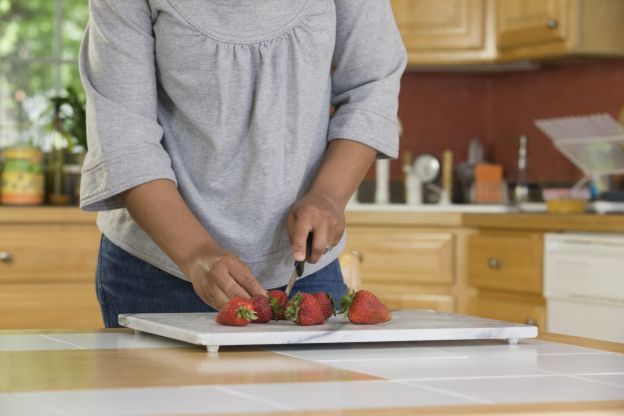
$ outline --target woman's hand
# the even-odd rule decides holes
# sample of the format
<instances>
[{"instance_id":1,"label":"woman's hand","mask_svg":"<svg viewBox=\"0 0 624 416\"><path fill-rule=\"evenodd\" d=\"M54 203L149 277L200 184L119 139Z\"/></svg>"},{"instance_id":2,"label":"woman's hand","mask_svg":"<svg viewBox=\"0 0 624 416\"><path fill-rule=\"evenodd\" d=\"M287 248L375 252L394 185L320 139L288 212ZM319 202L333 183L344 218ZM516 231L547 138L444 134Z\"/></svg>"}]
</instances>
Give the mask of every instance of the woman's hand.
<instances>
[{"instance_id":1,"label":"woman's hand","mask_svg":"<svg viewBox=\"0 0 624 416\"><path fill-rule=\"evenodd\" d=\"M258 295L266 295L266 290L262 287L248 267L234 254L222 249L213 250L199 255L191 262L186 273L190 278L196 293L203 301L214 309L218 309L230 299L235 296L240 296L248 298Z\"/></svg>"},{"instance_id":2,"label":"woman's hand","mask_svg":"<svg viewBox=\"0 0 624 416\"><path fill-rule=\"evenodd\" d=\"M291 208L287 222L288 233L293 249L293 255L296 261L306 260L310 263L317 263L322 255L339 243L345 228L344 206L329 195L318 192L311 192L306 195ZM309 232L313 233L312 249L310 258L306 259L306 242Z\"/></svg>"}]
</instances>

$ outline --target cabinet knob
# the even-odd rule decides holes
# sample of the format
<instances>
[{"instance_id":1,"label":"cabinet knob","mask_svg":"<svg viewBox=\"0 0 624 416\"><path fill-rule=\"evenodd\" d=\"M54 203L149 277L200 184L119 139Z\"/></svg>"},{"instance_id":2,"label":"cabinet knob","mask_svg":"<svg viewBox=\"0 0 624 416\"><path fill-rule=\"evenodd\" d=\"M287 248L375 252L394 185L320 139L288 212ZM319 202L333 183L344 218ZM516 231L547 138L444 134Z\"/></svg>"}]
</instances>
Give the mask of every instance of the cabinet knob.
<instances>
[{"instance_id":1,"label":"cabinet knob","mask_svg":"<svg viewBox=\"0 0 624 416\"><path fill-rule=\"evenodd\" d=\"M559 23L557 19L550 18L552 19L548 19L546 24L549 29L556 29L559 27Z\"/></svg>"},{"instance_id":2,"label":"cabinet knob","mask_svg":"<svg viewBox=\"0 0 624 416\"><path fill-rule=\"evenodd\" d=\"M538 326L538 323L536 319L532 318L528 318L526 321L526 325Z\"/></svg>"},{"instance_id":3,"label":"cabinet knob","mask_svg":"<svg viewBox=\"0 0 624 416\"><path fill-rule=\"evenodd\" d=\"M0 262L9 264L12 261L13 257L11 253L4 251L0 251Z\"/></svg>"},{"instance_id":4,"label":"cabinet knob","mask_svg":"<svg viewBox=\"0 0 624 416\"><path fill-rule=\"evenodd\" d=\"M491 256L488 260L488 267L491 269L500 269L502 265L501 261L499 259L492 257Z\"/></svg>"}]
</instances>

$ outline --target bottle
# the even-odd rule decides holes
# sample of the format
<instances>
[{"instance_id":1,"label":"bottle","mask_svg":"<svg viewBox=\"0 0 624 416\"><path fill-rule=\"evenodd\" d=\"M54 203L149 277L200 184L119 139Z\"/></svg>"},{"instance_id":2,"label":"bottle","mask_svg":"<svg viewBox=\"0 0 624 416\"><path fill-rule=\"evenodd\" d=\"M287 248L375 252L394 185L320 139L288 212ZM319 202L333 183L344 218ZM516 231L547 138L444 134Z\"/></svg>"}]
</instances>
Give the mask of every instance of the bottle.
<instances>
[{"instance_id":1,"label":"bottle","mask_svg":"<svg viewBox=\"0 0 624 416\"><path fill-rule=\"evenodd\" d=\"M528 201L528 188L526 176L526 172L528 159L528 138L525 134L519 137L518 168L517 179L514 191L514 198L515 204L520 204Z\"/></svg>"},{"instance_id":2,"label":"bottle","mask_svg":"<svg viewBox=\"0 0 624 416\"><path fill-rule=\"evenodd\" d=\"M376 162L376 177L375 200L375 204L388 204L390 199L389 194L389 183L390 159L378 159Z\"/></svg>"}]
</instances>

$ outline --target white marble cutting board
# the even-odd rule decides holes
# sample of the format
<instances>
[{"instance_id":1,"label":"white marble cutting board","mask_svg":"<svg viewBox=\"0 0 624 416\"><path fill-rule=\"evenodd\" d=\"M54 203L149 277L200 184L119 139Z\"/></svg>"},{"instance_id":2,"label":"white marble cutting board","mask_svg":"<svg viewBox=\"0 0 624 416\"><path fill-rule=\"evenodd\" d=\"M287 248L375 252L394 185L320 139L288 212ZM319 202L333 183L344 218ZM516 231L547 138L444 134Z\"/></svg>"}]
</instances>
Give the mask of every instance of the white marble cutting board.
<instances>
[{"instance_id":1,"label":"white marble cutting board","mask_svg":"<svg viewBox=\"0 0 624 416\"><path fill-rule=\"evenodd\" d=\"M169 313L147 314L119 314L119 324L133 329L204 346L210 351L218 351L218 347L224 345L250 345L328 343L379 342L449 340L504 339L514 343L519 339L536 337L538 332L537 327L462 315L423 310L401 310L392 312L392 320L383 324L371 325L357 325L349 323L347 319L342 317L331 317L324 325L300 326L288 321L274 321L264 324L249 324L243 327L223 326L214 321L216 313Z\"/></svg>"}]
</instances>

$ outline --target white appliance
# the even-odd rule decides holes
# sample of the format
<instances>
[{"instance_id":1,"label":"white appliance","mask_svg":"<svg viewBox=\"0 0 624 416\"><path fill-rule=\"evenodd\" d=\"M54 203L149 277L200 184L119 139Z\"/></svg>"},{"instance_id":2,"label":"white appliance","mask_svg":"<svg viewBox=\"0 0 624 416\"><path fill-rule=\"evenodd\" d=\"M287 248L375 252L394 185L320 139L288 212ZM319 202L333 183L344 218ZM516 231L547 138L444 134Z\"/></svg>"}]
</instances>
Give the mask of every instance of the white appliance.
<instances>
[{"instance_id":1,"label":"white appliance","mask_svg":"<svg viewBox=\"0 0 624 416\"><path fill-rule=\"evenodd\" d=\"M544 250L544 294L546 299L547 331L551 332L624 343L624 234L576 233L563 233L561 234L546 234Z\"/></svg>"}]
</instances>

